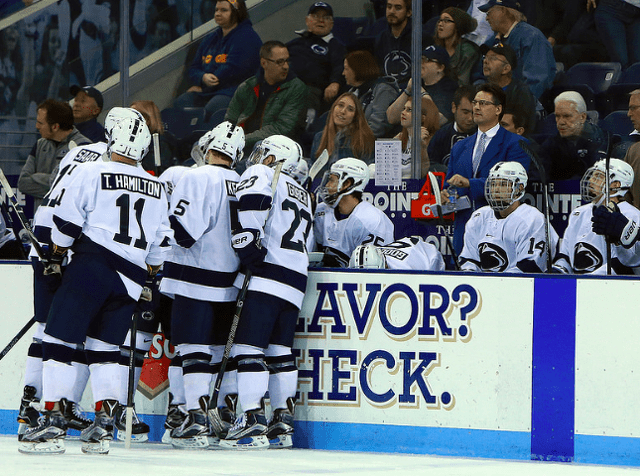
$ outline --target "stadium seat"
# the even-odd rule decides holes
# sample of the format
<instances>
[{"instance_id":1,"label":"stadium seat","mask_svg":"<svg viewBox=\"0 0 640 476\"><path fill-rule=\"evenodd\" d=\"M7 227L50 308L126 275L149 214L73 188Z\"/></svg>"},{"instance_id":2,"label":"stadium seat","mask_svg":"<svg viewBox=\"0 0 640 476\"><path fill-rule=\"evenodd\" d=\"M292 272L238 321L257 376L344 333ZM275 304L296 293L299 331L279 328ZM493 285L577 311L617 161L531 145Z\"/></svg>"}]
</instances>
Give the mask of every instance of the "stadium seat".
<instances>
[{"instance_id":1,"label":"stadium seat","mask_svg":"<svg viewBox=\"0 0 640 476\"><path fill-rule=\"evenodd\" d=\"M582 83L577 84L569 83L564 83L553 86L544 92L540 98L540 102L547 113L553 113L555 109L554 100L561 92L568 91L575 91L581 94L585 101L588 110L596 110L596 96L590 86Z\"/></svg>"},{"instance_id":2,"label":"stadium seat","mask_svg":"<svg viewBox=\"0 0 640 476\"><path fill-rule=\"evenodd\" d=\"M597 94L607 90L612 84L616 83L621 73L621 67L620 63L614 62L603 62L599 63L595 62L587 62L583 63L579 63L566 70L564 83L569 84L585 84L591 87L594 93Z\"/></svg>"},{"instance_id":3,"label":"stadium seat","mask_svg":"<svg viewBox=\"0 0 640 476\"><path fill-rule=\"evenodd\" d=\"M333 35L341 42L342 42L349 51L351 49L357 44L358 38L364 35L369 26L369 19L366 17L334 17L334 23L332 31Z\"/></svg>"},{"instance_id":4,"label":"stadium seat","mask_svg":"<svg viewBox=\"0 0 640 476\"><path fill-rule=\"evenodd\" d=\"M600 121L599 125L602 129L621 136L623 138L627 138L634 129L633 125L627 114L627 110L619 110L611 113Z\"/></svg>"},{"instance_id":5,"label":"stadium seat","mask_svg":"<svg viewBox=\"0 0 640 476\"><path fill-rule=\"evenodd\" d=\"M598 111L600 112L602 117L604 117L612 112L627 109L629 102L629 93L634 90L640 89L640 78L638 78L638 82L632 83L621 83L619 82L610 86L608 90L596 96L596 103Z\"/></svg>"},{"instance_id":6,"label":"stadium seat","mask_svg":"<svg viewBox=\"0 0 640 476\"><path fill-rule=\"evenodd\" d=\"M165 128L165 132L171 135L176 141L180 141L186 137L190 136L193 131L201 127L204 122L204 108L200 107L189 107L185 108L168 108L161 111L161 115Z\"/></svg>"},{"instance_id":7,"label":"stadium seat","mask_svg":"<svg viewBox=\"0 0 640 476\"><path fill-rule=\"evenodd\" d=\"M622 84L633 83L640 83L640 62L631 65L625 70L622 73L620 77L616 83Z\"/></svg>"}]
</instances>

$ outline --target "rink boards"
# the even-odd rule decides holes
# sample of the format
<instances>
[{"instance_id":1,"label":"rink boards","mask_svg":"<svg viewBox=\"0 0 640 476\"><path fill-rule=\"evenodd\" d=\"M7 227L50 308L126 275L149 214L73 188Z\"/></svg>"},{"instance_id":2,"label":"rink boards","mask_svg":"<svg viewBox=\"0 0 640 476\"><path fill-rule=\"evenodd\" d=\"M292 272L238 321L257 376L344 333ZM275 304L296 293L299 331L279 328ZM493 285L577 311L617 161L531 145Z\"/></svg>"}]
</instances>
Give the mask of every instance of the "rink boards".
<instances>
[{"instance_id":1,"label":"rink boards","mask_svg":"<svg viewBox=\"0 0 640 476\"><path fill-rule=\"evenodd\" d=\"M637 341L640 330L633 299L640 294L640 283L633 278L575 278L560 276L483 276L472 274L441 273L355 272L346 270L338 272L321 271L311 272L295 345L300 375L295 444L303 448L398 452L633 465L640 465L640 410L634 399L640 394L640 372L635 367L638 360ZM4 304L2 349L31 316L31 269L25 264L1 264L0 269L0 294ZM15 434L17 409L21 393L25 357L30 338L26 337L0 361L0 433ZM160 439L168 397L166 391L151 401L138 392L136 399L137 410L152 427L151 438ZM81 402L86 409L92 407L89 389Z\"/></svg>"}]
</instances>

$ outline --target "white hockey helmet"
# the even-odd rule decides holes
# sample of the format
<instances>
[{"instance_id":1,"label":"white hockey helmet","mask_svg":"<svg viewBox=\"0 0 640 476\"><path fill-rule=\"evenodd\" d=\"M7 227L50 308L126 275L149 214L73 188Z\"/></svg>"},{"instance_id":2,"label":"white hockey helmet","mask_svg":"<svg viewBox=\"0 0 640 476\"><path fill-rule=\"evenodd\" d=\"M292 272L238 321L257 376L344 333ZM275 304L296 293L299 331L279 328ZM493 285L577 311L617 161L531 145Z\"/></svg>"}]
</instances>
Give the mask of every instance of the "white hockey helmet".
<instances>
[{"instance_id":1,"label":"white hockey helmet","mask_svg":"<svg viewBox=\"0 0 640 476\"><path fill-rule=\"evenodd\" d=\"M109 151L140 162L147 152L151 141L151 135L144 119L141 115L137 117L123 117L114 124L110 132L110 136Z\"/></svg>"},{"instance_id":2,"label":"white hockey helmet","mask_svg":"<svg viewBox=\"0 0 640 476\"><path fill-rule=\"evenodd\" d=\"M580 181L581 195L582 200L587 203L595 201L601 201L606 191L604 179L606 172L606 163L605 159L601 159L586 171ZM610 197L624 197L631 187L634 180L634 172L631 165L619 159L611 158L609 165L609 175Z\"/></svg>"},{"instance_id":3,"label":"white hockey helmet","mask_svg":"<svg viewBox=\"0 0 640 476\"><path fill-rule=\"evenodd\" d=\"M367 165L364 161L354 158L344 158L335 162L331 167L329 171L324 174L322 182L318 190L318 194L323 201L333 208L335 208L343 196L351 194L355 192L363 192L369 180L369 169ZM337 182L335 187L331 186L331 191L327 186L332 179L332 175L337 177ZM347 185L348 180L351 180L351 184Z\"/></svg>"},{"instance_id":4,"label":"white hockey helmet","mask_svg":"<svg viewBox=\"0 0 640 476\"><path fill-rule=\"evenodd\" d=\"M105 119L104 124L105 135L109 146L111 142L112 131L115 125L119 122L124 119L138 119L144 120L143 115L138 111L134 109L130 108L117 107L113 107L108 113Z\"/></svg>"},{"instance_id":5,"label":"white hockey helmet","mask_svg":"<svg viewBox=\"0 0 640 476\"><path fill-rule=\"evenodd\" d=\"M511 161L507 162L499 162L492 167L485 182L484 194L489 206L495 211L501 211L505 210L515 202L524 196L528 178L525 168L518 162Z\"/></svg>"},{"instance_id":6,"label":"white hockey helmet","mask_svg":"<svg viewBox=\"0 0 640 476\"><path fill-rule=\"evenodd\" d=\"M387 265L385 256L380 249L373 244L369 243L370 244L362 244L356 247L351 255L348 267L356 269L386 269Z\"/></svg>"},{"instance_id":7,"label":"white hockey helmet","mask_svg":"<svg viewBox=\"0 0 640 476\"><path fill-rule=\"evenodd\" d=\"M282 171L293 178L297 183L304 187L306 186L306 183L309 177L309 166L307 161L303 157L299 162L295 163L286 164L286 169L283 165Z\"/></svg>"},{"instance_id":8,"label":"white hockey helmet","mask_svg":"<svg viewBox=\"0 0 640 476\"><path fill-rule=\"evenodd\" d=\"M302 160L303 154L302 150L299 144L293 140L283 135L273 135L261 141L254 149L247 160L249 166L259 164L263 164L268 157L273 156L272 162L268 166L273 167L279 163L283 163L282 167L282 171L289 170L293 167L297 167L300 160Z\"/></svg>"},{"instance_id":9,"label":"white hockey helmet","mask_svg":"<svg viewBox=\"0 0 640 476\"><path fill-rule=\"evenodd\" d=\"M228 121L224 121L213 129L205 134L199 141L202 150L205 157L209 150L213 150L221 153L230 158L232 162L231 167L235 167L238 162L242 157L245 144L245 135L243 129L234 125Z\"/></svg>"}]
</instances>

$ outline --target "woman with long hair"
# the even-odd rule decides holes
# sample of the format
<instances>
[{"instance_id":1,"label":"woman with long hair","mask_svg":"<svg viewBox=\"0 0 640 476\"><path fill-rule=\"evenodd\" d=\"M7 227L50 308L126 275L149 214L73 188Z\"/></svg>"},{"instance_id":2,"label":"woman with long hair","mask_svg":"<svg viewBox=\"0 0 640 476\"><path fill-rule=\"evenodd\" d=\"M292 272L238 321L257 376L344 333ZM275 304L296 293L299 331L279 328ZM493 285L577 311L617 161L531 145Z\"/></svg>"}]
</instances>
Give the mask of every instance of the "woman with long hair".
<instances>
[{"instance_id":1,"label":"woman with long hair","mask_svg":"<svg viewBox=\"0 0 640 476\"><path fill-rule=\"evenodd\" d=\"M421 176L425 176L430 168L430 163L427 151L428 144L435 133L440 128L439 117L439 113L436 105L430 98L425 96L421 101ZM401 140L402 146L402 178L413 178L412 167L412 153L411 149L412 143L411 135L412 129L412 103L410 98L405 104L402 112L400 122L403 130L394 138Z\"/></svg>"},{"instance_id":2,"label":"woman with long hair","mask_svg":"<svg viewBox=\"0 0 640 476\"><path fill-rule=\"evenodd\" d=\"M338 97L330 109L324 129L316 134L311 149L311 154L314 161L325 148L330 156L326 166L319 172L319 178L334 163L338 160L347 157L352 157L362 160L368 164L374 163L374 153L375 137L367 122L360 102L355 94L348 92Z\"/></svg>"},{"instance_id":3,"label":"woman with long hair","mask_svg":"<svg viewBox=\"0 0 640 476\"><path fill-rule=\"evenodd\" d=\"M477 63L481 55L479 48L475 43L464 38L463 35L470 33L476 29L477 25L477 21L464 11L455 7L450 7L443 10L437 23L434 38L434 44L445 48L450 57L449 67L451 77L458 81L459 85L471 84L470 76L472 69Z\"/></svg>"}]
</instances>

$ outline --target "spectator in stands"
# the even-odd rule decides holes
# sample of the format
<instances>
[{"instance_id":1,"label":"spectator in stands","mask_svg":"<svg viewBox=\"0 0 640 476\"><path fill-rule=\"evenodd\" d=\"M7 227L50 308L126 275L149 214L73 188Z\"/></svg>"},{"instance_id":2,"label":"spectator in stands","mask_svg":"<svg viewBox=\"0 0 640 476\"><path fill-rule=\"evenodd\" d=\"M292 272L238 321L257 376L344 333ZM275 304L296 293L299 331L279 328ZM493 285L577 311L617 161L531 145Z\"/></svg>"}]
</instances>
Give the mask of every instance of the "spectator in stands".
<instances>
[{"instance_id":1,"label":"spectator in stands","mask_svg":"<svg viewBox=\"0 0 640 476\"><path fill-rule=\"evenodd\" d=\"M444 48L432 45L424 49L422 53L421 78L422 82L422 93L428 94L437 106L441 116L441 125L453 119L451 111L451 105L455 91L458 87L458 83L448 75L449 55ZM400 120L400 115L406 101L411 96L412 86L410 79L406 88L391 106L387 109L387 119L392 124L397 124Z\"/></svg>"},{"instance_id":2,"label":"spectator in stands","mask_svg":"<svg viewBox=\"0 0 640 476\"><path fill-rule=\"evenodd\" d=\"M69 72L67 62L66 48L62 48L62 41L57 16L52 16L44 31L40 56L35 68L35 78L29 94L30 100L38 104L47 98L51 98L59 100L66 99L68 95Z\"/></svg>"},{"instance_id":3,"label":"spectator in stands","mask_svg":"<svg viewBox=\"0 0 640 476\"><path fill-rule=\"evenodd\" d=\"M402 178L421 178L425 176L430 169L430 163L427 149L431 139L440 127L439 118L439 111L433 101L427 96L421 98L421 174L413 173L413 159L411 150L412 144L412 103L411 99L407 100L401 115L401 121L402 131L394 138L401 140L402 146ZM440 171L446 171L446 168Z\"/></svg>"},{"instance_id":4,"label":"spectator in stands","mask_svg":"<svg viewBox=\"0 0 640 476\"><path fill-rule=\"evenodd\" d=\"M574 179L579 180L587 169L606 156L609 143L612 138L610 133L587 121L587 108L583 97L575 91L566 91L559 94L554 100L556 125L559 133L547 139L542 143L540 153L543 166L549 175L549 180L563 180Z\"/></svg>"},{"instance_id":5,"label":"spectator in stands","mask_svg":"<svg viewBox=\"0 0 640 476\"><path fill-rule=\"evenodd\" d=\"M271 135L280 134L296 140L303 130L308 104L307 100L308 92L307 86L289 70L289 54L286 45L279 41L266 41L260 49L260 62L261 68L257 75L245 80L237 89L228 107L225 120L243 127L245 134L245 152L251 152L255 143Z\"/></svg>"},{"instance_id":6,"label":"spectator in stands","mask_svg":"<svg viewBox=\"0 0 640 476\"><path fill-rule=\"evenodd\" d=\"M365 118L364 112L357 97L352 93L347 92L338 97L331 107L325 128L316 134L311 149L311 157L315 160L325 148L329 155L329 160L317 176L322 177L323 173L329 170L332 164L340 159L348 157L354 157L363 161L368 164L374 163L374 150L375 138Z\"/></svg>"},{"instance_id":7,"label":"spectator in stands","mask_svg":"<svg viewBox=\"0 0 640 476\"><path fill-rule=\"evenodd\" d=\"M478 87L475 97L473 101L474 121L478 127L478 133L460 141L453 146L446 176L446 180L449 186L456 188L460 196L467 195L472 203L472 209L458 210L455 214L453 244L455 250L459 255L463 244L464 228L474 210L486 204L484 193L484 184L491 168L500 161L518 161L528 171L530 160L519 144L520 137L507 131L498 124L503 115L506 99L504 91L496 85L487 83ZM449 192L445 189L442 193L443 203L449 203Z\"/></svg>"},{"instance_id":8,"label":"spectator in stands","mask_svg":"<svg viewBox=\"0 0 640 476\"><path fill-rule=\"evenodd\" d=\"M450 57L450 72L452 77L457 80L459 85L470 84L471 71L475 67L480 56L480 52L478 46L470 40L461 37L471 32L477 27L477 21L461 9L454 7L450 7L443 10L437 23L436 30L434 37L434 44L445 48Z\"/></svg>"},{"instance_id":9,"label":"spectator in stands","mask_svg":"<svg viewBox=\"0 0 640 476\"><path fill-rule=\"evenodd\" d=\"M483 60L483 73L487 81L500 87L504 90L507 97L507 105L518 105L528 113L526 129L532 130L535 128L536 120L536 109L537 101L532 94L527 84L522 81L513 78L513 72L517 67L518 61L515 53L511 47L507 45L500 46L500 45L491 46L487 45L482 45L480 50L484 53Z\"/></svg>"},{"instance_id":10,"label":"spectator in stands","mask_svg":"<svg viewBox=\"0 0 640 476\"><path fill-rule=\"evenodd\" d=\"M257 71L260 61L259 53L262 42L252 26L244 0L219 0L216 4L215 22L220 26L202 41L188 70L188 75L192 85L188 90L174 101L174 107L205 107L206 119L218 110L227 108L238 86Z\"/></svg>"},{"instance_id":11,"label":"spectator in stands","mask_svg":"<svg viewBox=\"0 0 640 476\"><path fill-rule=\"evenodd\" d=\"M540 30L526 23L526 18L523 14L521 4L515 0L491 0L479 8L487 14L486 18L496 35L485 43L491 45L498 43L510 46L516 54L518 61L518 65L514 72L514 78L523 79L529 87L533 95L538 99L544 91L552 86L556 71L556 65L551 46Z\"/></svg>"},{"instance_id":12,"label":"spectator in stands","mask_svg":"<svg viewBox=\"0 0 640 476\"><path fill-rule=\"evenodd\" d=\"M320 1L312 4L305 19L307 29L295 32L300 36L290 41L286 45L290 54L290 70L308 86L312 101L309 106L319 115L328 109L340 90L344 56L346 51L344 45L332 35L333 21L333 11L331 6L324 2Z\"/></svg>"},{"instance_id":13,"label":"spectator in stands","mask_svg":"<svg viewBox=\"0 0 640 476\"><path fill-rule=\"evenodd\" d=\"M634 0L600 0L596 8L596 0L587 0L587 9L595 9L595 21L598 32L605 46L611 61L618 62L622 65L623 69L636 62L640 62L640 4Z\"/></svg>"},{"instance_id":14,"label":"spectator in stands","mask_svg":"<svg viewBox=\"0 0 640 476\"><path fill-rule=\"evenodd\" d=\"M399 88L396 80L391 76L380 76L380 70L373 55L369 51L360 50L347 53L343 63L343 72L347 85L351 87L349 91L356 95L360 101L363 108L366 119L376 138L388 137L393 127L388 121L386 111L398 96Z\"/></svg>"},{"instance_id":15,"label":"spectator in stands","mask_svg":"<svg viewBox=\"0 0 640 476\"><path fill-rule=\"evenodd\" d=\"M104 127L96 120L102 110L104 103L102 94L95 88L91 86L86 86L82 87L75 85L69 88L69 92L73 97L73 113L75 126L82 135L88 138L92 142L105 142Z\"/></svg>"},{"instance_id":16,"label":"spectator in stands","mask_svg":"<svg viewBox=\"0 0 640 476\"><path fill-rule=\"evenodd\" d=\"M478 25L475 30L467 35L467 38L479 46L485 43L489 38L493 37L494 33L486 19L486 14L480 11L479 7L485 4L487 0L472 0L470 7L466 11L477 21Z\"/></svg>"},{"instance_id":17,"label":"spectator in stands","mask_svg":"<svg viewBox=\"0 0 640 476\"><path fill-rule=\"evenodd\" d=\"M406 87L411 75L411 49L412 11L411 0L386 0L386 17L388 25L375 39L374 46L374 53L384 74L395 77L401 87ZM424 28L422 35L422 47L428 45L432 42ZM399 111L403 108L401 104Z\"/></svg>"},{"instance_id":18,"label":"spectator in stands","mask_svg":"<svg viewBox=\"0 0 640 476\"><path fill-rule=\"evenodd\" d=\"M635 176L631 191L633 198L633 204L637 209L640 205L640 142L635 142L627 151L624 160L632 166ZM634 133L640 133L640 89L637 89L630 92L628 111L628 115L634 127Z\"/></svg>"},{"instance_id":19,"label":"spectator in stands","mask_svg":"<svg viewBox=\"0 0 640 476\"><path fill-rule=\"evenodd\" d=\"M52 173L57 167L60 161L69 150L70 140L79 145L91 143L91 141L80 133L74 125L74 118L72 110L68 103L51 99L47 99L38 106L37 113L36 126L41 136L32 149L20 174L18 182L18 188L22 193L34 196L34 211L38 207L44 196L49 190L53 178Z\"/></svg>"},{"instance_id":20,"label":"spectator in stands","mask_svg":"<svg viewBox=\"0 0 640 476\"><path fill-rule=\"evenodd\" d=\"M476 132L477 127L473 119L473 107L471 101L473 101L475 96L475 87L471 86L461 86L455 92L451 107L454 120L441 127L433 136L428 145L428 155L432 169L441 170L448 166L451 150L454 144Z\"/></svg>"},{"instance_id":21,"label":"spectator in stands","mask_svg":"<svg viewBox=\"0 0 640 476\"><path fill-rule=\"evenodd\" d=\"M30 36L24 35L24 39L30 41L22 50L20 30L13 24L0 31L0 115L15 115L26 116L28 101L28 93L33 80L33 70L34 62L33 58L23 57L23 53L33 55L33 42L35 30L30 32Z\"/></svg>"}]
</instances>

